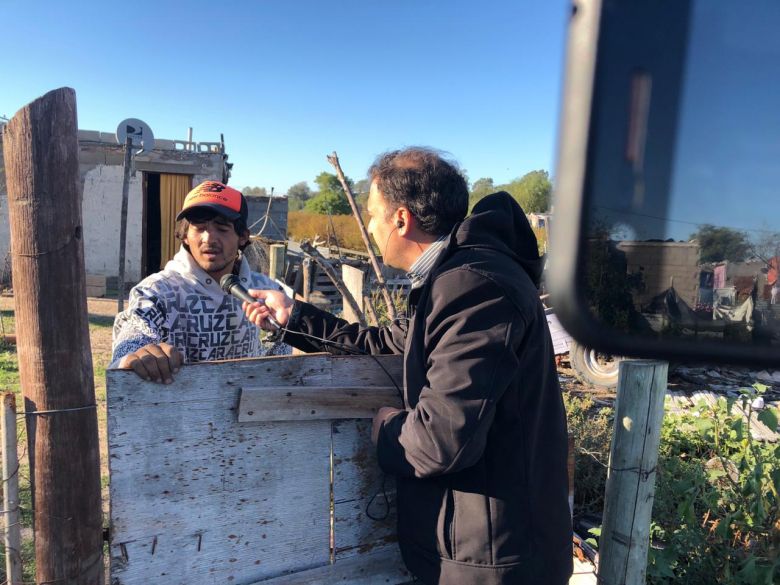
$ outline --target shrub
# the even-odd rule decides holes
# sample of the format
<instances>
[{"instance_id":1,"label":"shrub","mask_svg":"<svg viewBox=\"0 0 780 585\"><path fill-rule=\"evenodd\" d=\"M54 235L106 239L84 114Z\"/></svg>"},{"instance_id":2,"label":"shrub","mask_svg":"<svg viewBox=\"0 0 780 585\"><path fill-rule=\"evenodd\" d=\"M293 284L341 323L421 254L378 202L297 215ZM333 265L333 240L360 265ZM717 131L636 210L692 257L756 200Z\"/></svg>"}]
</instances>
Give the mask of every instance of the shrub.
<instances>
[{"instance_id":1,"label":"shrub","mask_svg":"<svg viewBox=\"0 0 780 585\"><path fill-rule=\"evenodd\" d=\"M750 400L764 388L757 384L755 389L745 389L739 399L720 398L714 406L701 403L691 410L678 413L666 413L662 425L651 533L653 543L648 557L647 583L653 585L680 583L695 585L723 584L727 585L770 584L780 582L780 446L751 439L750 427L756 417L773 429L777 427L777 411L766 409L757 414L750 411ZM602 510L613 412L608 408L597 408L590 399L564 395L570 432L574 433L577 452L575 475L575 515ZM735 405L743 408L748 417L733 409Z\"/></svg>"},{"instance_id":2,"label":"shrub","mask_svg":"<svg viewBox=\"0 0 780 585\"><path fill-rule=\"evenodd\" d=\"M300 211L292 212L288 212L288 237L298 241L305 239L313 240L317 235L322 239L333 245L352 250L364 251L365 247L355 220L351 215L336 215L330 216Z\"/></svg>"},{"instance_id":3,"label":"shrub","mask_svg":"<svg viewBox=\"0 0 780 585\"><path fill-rule=\"evenodd\" d=\"M780 446L754 441L749 431L755 416L774 430L777 426L777 415L773 409L766 409L757 415L750 410L750 400L755 390L745 390L739 399L720 398L714 407L701 403L691 412L667 415L662 428L658 475L651 534L663 544L650 550L647 583L656 584L686 583L691 585L718 583L732 585L769 584L780 582L780 510L778 506L780 487ZM733 407L739 404L748 414L747 420Z\"/></svg>"},{"instance_id":4,"label":"shrub","mask_svg":"<svg viewBox=\"0 0 780 585\"><path fill-rule=\"evenodd\" d=\"M595 514L600 515L603 508L606 477L606 466L608 462L614 412L613 408L597 406L589 397L581 397L565 392L563 396L567 414L569 433L574 436L575 446L574 515L578 516Z\"/></svg>"}]
</instances>

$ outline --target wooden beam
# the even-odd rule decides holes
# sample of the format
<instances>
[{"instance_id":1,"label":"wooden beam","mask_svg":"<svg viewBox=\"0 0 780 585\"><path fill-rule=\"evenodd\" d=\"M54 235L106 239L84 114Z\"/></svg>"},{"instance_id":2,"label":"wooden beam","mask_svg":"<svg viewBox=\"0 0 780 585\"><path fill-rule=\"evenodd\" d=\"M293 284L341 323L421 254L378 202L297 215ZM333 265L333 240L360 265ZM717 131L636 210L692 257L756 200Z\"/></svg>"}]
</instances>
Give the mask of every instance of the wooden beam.
<instances>
[{"instance_id":1,"label":"wooden beam","mask_svg":"<svg viewBox=\"0 0 780 585\"><path fill-rule=\"evenodd\" d=\"M600 556L597 583L605 585L639 585L645 583L650 523L655 487L656 468L667 385L668 363L648 360L622 360L620 364L615 413L615 421L605 496L605 504L599 550Z\"/></svg>"},{"instance_id":2,"label":"wooden beam","mask_svg":"<svg viewBox=\"0 0 780 585\"><path fill-rule=\"evenodd\" d=\"M75 90L64 88L50 92L21 109L4 129L4 155L9 206L18 360L25 405L32 478L37 582L79 585L103 584L103 541L98 432L87 311L79 172Z\"/></svg>"},{"instance_id":3,"label":"wooden beam","mask_svg":"<svg viewBox=\"0 0 780 585\"><path fill-rule=\"evenodd\" d=\"M365 387L348 386L309 387L305 386L253 387L243 388L240 396L238 422L325 420L359 418L373 418L380 407L387 406L402 407L397 388L390 386Z\"/></svg>"}]
</instances>

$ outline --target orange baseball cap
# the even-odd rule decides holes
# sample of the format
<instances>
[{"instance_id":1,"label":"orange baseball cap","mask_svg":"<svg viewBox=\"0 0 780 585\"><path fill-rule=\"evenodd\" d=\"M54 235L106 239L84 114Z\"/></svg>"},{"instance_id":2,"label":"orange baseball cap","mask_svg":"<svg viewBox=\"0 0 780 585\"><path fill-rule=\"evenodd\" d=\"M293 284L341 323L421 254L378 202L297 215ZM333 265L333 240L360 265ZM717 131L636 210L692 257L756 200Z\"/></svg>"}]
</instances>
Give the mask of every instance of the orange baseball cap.
<instances>
[{"instance_id":1,"label":"orange baseball cap","mask_svg":"<svg viewBox=\"0 0 780 585\"><path fill-rule=\"evenodd\" d=\"M205 181L194 188L187 194L181 210L175 219L178 221L187 216L188 212L197 208L207 208L232 221L242 218L245 224L248 219L248 209L246 200L241 192L220 182L214 181Z\"/></svg>"}]
</instances>

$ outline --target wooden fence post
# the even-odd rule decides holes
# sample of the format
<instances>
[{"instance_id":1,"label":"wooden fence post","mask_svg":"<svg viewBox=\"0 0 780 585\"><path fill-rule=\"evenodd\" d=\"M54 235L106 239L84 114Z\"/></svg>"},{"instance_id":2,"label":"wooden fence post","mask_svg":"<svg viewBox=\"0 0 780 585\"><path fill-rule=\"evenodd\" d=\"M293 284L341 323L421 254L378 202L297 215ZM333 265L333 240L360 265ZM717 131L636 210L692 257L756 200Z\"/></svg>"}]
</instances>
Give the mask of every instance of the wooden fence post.
<instances>
[{"instance_id":1,"label":"wooden fence post","mask_svg":"<svg viewBox=\"0 0 780 585\"><path fill-rule=\"evenodd\" d=\"M301 268L303 275L303 288L302 297L305 302L310 302L311 296L314 289L315 265L310 257L307 257L302 260Z\"/></svg>"},{"instance_id":2,"label":"wooden fence post","mask_svg":"<svg viewBox=\"0 0 780 585\"><path fill-rule=\"evenodd\" d=\"M342 279L346 288L351 294L357 305L361 313L359 314L355 312L345 298L343 305L343 318L351 323L365 321L365 311L363 290L366 273L362 269L345 264L342 264Z\"/></svg>"},{"instance_id":3,"label":"wooden fence post","mask_svg":"<svg viewBox=\"0 0 780 585\"><path fill-rule=\"evenodd\" d=\"M16 401L14 393L7 393L3 396L2 407L2 454L3 458L2 462L5 528L4 541L6 560L7 585L22 585L21 532L19 517L18 463L16 411Z\"/></svg>"},{"instance_id":4,"label":"wooden fence post","mask_svg":"<svg viewBox=\"0 0 780 585\"><path fill-rule=\"evenodd\" d=\"M605 496L605 506L600 540L598 579L599 585L639 585L645 583L649 538L649 532L654 493L661 425L664 411L664 399L667 387L668 363L648 360L625 360L620 362L613 435Z\"/></svg>"},{"instance_id":5,"label":"wooden fence post","mask_svg":"<svg viewBox=\"0 0 780 585\"><path fill-rule=\"evenodd\" d=\"M18 357L21 387L24 394L33 495L36 565L36 581L61 585L103 585L103 540L98 429L87 313L81 199L79 185L76 98L74 89L63 88L50 92L21 109L4 128L4 155L8 193Z\"/></svg>"},{"instance_id":6,"label":"wooden fence post","mask_svg":"<svg viewBox=\"0 0 780 585\"><path fill-rule=\"evenodd\" d=\"M269 246L269 277L276 280L281 280L284 278L285 272L286 246L283 244L273 244Z\"/></svg>"}]
</instances>

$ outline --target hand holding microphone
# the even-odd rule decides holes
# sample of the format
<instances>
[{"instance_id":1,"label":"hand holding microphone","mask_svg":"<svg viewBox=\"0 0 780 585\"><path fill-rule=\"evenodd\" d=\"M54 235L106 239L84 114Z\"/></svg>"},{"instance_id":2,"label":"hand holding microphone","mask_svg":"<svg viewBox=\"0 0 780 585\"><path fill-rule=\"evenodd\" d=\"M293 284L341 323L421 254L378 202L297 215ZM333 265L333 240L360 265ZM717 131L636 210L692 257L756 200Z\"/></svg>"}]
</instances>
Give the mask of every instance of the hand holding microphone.
<instances>
[{"instance_id":1,"label":"hand holding microphone","mask_svg":"<svg viewBox=\"0 0 780 585\"><path fill-rule=\"evenodd\" d=\"M269 322L276 330L281 330L288 321L293 302L283 292L268 290L253 290L251 294L240 282L239 278L233 274L226 274L220 281L221 288L227 293L244 302L243 308L249 320L259 327L266 328ZM271 301L270 306L266 301Z\"/></svg>"}]
</instances>

